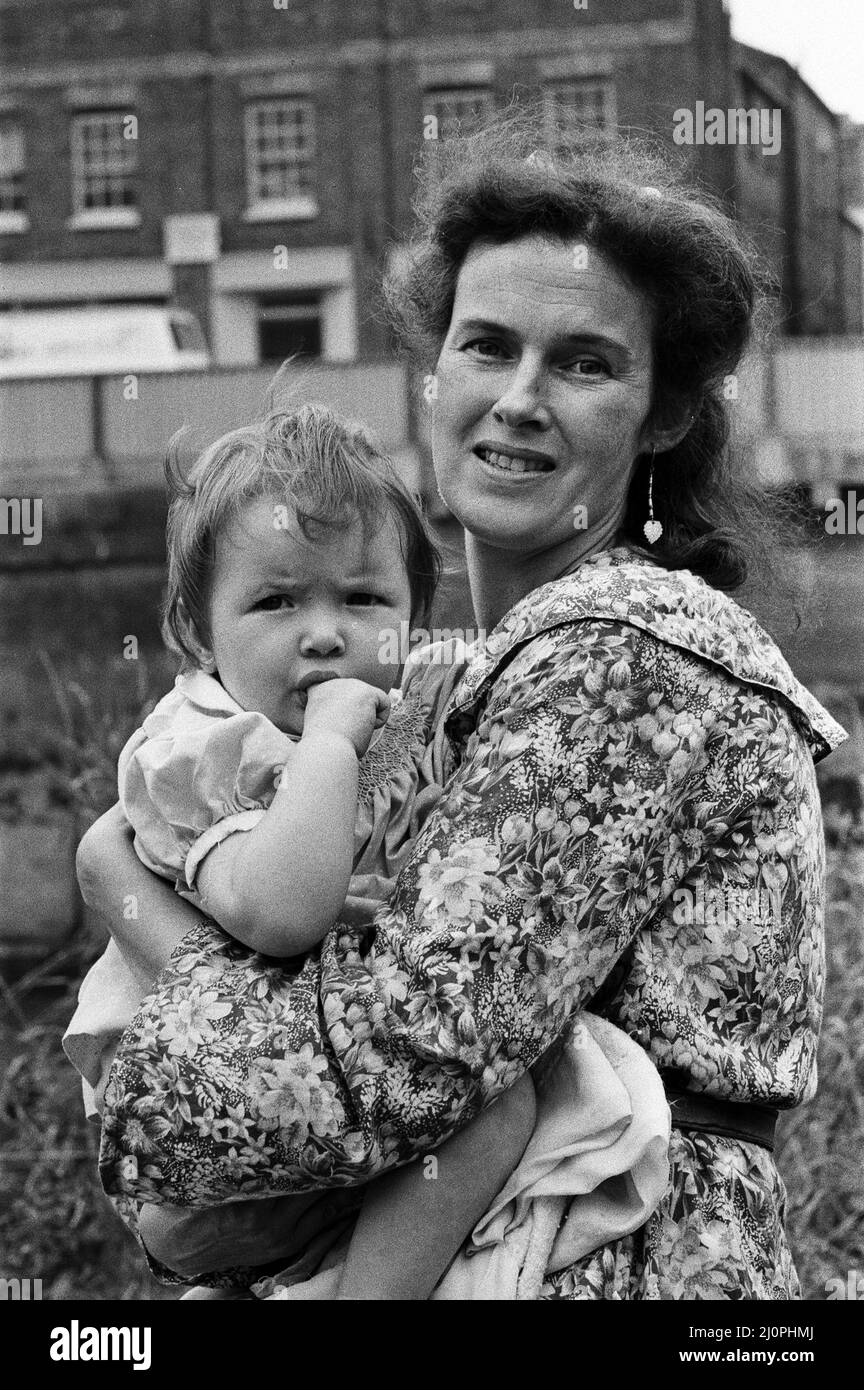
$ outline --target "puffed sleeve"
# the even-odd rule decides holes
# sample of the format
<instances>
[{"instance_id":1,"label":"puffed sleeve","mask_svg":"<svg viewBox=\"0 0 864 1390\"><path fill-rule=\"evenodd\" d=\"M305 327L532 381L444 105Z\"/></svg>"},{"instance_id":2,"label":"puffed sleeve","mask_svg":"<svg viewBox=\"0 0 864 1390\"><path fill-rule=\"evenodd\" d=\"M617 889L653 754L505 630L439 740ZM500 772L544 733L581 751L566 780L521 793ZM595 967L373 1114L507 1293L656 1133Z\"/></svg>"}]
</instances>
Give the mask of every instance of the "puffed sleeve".
<instances>
[{"instance_id":1,"label":"puffed sleeve","mask_svg":"<svg viewBox=\"0 0 864 1390\"><path fill-rule=\"evenodd\" d=\"M269 1144L270 1191L361 1182L438 1144L535 1063L559 1037L569 1017L593 998L646 919L688 871L687 852L670 853L671 844L722 839L743 799L732 740L717 734L738 687L735 679L680 650L674 656L674 704L662 693L670 689L669 648L650 634L603 619L564 626L529 640L493 678L464 744L460 766L416 842L372 934L337 925L286 992L280 1015L282 1059L256 1057L242 1037L244 999L231 996L231 954L203 926L189 936L185 956L177 954L116 1073L103 1138L102 1173L109 1193L144 1196L160 1190L159 1176L139 1180L134 1159L134 1120L148 1120L162 1067L180 1067L176 1099L159 1090L163 1130L150 1174L171 1173L171 1199L206 1204L238 1191L230 1146L252 1153ZM232 1009L209 1021L213 1040L190 1056L164 1053L171 1027L204 964L211 1000L233 999ZM203 1078L208 1086L207 1155L196 1141L187 1098ZM230 1140L221 1149L213 1112L231 1115ZM746 701L729 718L748 719ZM262 1107L249 1080L268 1096Z\"/></svg>"},{"instance_id":2,"label":"puffed sleeve","mask_svg":"<svg viewBox=\"0 0 864 1390\"><path fill-rule=\"evenodd\" d=\"M465 672L470 661L471 650L462 639L450 638L412 649L403 669L401 691L406 698L415 690L431 708L431 721L437 725L449 701Z\"/></svg>"},{"instance_id":3,"label":"puffed sleeve","mask_svg":"<svg viewBox=\"0 0 864 1390\"><path fill-rule=\"evenodd\" d=\"M470 662L470 649L461 639L451 638L412 650L403 671L402 690L406 699L416 692L427 711L429 735L419 769L419 789L416 808L411 830L412 838L416 837L428 812L440 797L440 791L452 772L454 765L449 741L446 735L444 715ZM428 787L428 803L423 797Z\"/></svg>"},{"instance_id":4,"label":"puffed sleeve","mask_svg":"<svg viewBox=\"0 0 864 1390\"><path fill-rule=\"evenodd\" d=\"M178 890L194 897L197 871L210 849L232 834L253 828L271 805L280 773L293 751L294 743L258 712L241 712L221 717L184 709L161 721L157 714L132 736L121 754L118 766L120 803L135 833L134 846L144 865L174 882Z\"/></svg>"}]
</instances>

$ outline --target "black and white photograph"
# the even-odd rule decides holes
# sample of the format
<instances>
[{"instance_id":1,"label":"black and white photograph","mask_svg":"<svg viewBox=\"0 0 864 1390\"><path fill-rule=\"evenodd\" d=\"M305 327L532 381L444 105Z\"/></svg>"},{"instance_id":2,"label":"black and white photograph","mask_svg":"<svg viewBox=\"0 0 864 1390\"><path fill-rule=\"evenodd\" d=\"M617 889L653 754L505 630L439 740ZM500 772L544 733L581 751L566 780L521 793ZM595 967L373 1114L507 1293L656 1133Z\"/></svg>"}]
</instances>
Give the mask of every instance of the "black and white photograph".
<instances>
[{"instance_id":1,"label":"black and white photograph","mask_svg":"<svg viewBox=\"0 0 864 1390\"><path fill-rule=\"evenodd\" d=\"M0 0L0 1301L45 1305L38 1364L113 1361L161 1374L170 1342L200 1371L186 1318L220 1366L220 1324L167 1303L383 1301L689 1303L676 1314L605 1314L603 1344L662 1368L692 1361L829 1364L807 1303L864 1300L864 5L844 0Z\"/></svg>"}]
</instances>

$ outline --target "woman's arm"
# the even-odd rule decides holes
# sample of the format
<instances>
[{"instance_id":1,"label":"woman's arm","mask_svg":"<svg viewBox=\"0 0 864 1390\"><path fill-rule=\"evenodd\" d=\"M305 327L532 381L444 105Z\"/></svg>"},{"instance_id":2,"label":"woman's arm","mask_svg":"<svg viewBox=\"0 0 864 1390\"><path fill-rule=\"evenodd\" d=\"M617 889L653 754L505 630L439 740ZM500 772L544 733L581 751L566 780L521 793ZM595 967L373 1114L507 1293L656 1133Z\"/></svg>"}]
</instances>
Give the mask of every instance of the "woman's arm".
<instances>
[{"instance_id":1,"label":"woman's arm","mask_svg":"<svg viewBox=\"0 0 864 1390\"><path fill-rule=\"evenodd\" d=\"M335 1298L342 1300L426 1300L473 1229L517 1167L534 1130L536 1111L534 1087L525 1076L437 1151L434 1171L425 1173L425 1164L416 1162L368 1187L351 1239Z\"/></svg>"},{"instance_id":2,"label":"woman's arm","mask_svg":"<svg viewBox=\"0 0 864 1390\"><path fill-rule=\"evenodd\" d=\"M79 887L84 901L103 920L123 955L134 969L143 970L148 977L155 979L167 964L174 948L189 931L203 920L202 915L190 904L178 896L165 880L145 868L132 848L133 833L119 805L115 805L90 827L79 845L76 860Z\"/></svg>"},{"instance_id":3,"label":"woman's arm","mask_svg":"<svg viewBox=\"0 0 864 1390\"><path fill-rule=\"evenodd\" d=\"M755 720L735 682L681 651L674 655L674 690L656 688L669 672L668 650L650 635L602 620L548 633L525 645L492 685L488 702L446 795L419 836L374 934L336 928L280 1000L280 1038L264 1058L253 1051L248 998L238 999L215 980L208 1026L221 1041L217 1063L207 1046L182 1059L185 1094L176 1104L159 1091L166 1129L159 1150L172 1161L172 1182L198 1205L239 1193L235 1155L243 1143L251 1155L268 1146L273 1191L362 1181L438 1144L529 1068L559 1036L569 1016L593 997L641 925L697 861L681 845L721 839L740 803L725 804L738 784L723 759L737 756L721 716ZM138 1194L138 1179L130 1175L135 1122L153 1113L150 1091L183 1044L160 1042L151 1024L146 1043L127 1050L107 1115L102 1177L110 1192ZM191 1087L204 1080L209 1088L208 1114L231 1113L230 1145L208 1128L209 1155L182 1148L196 1133L183 1111ZM190 1000L192 962L169 973L150 1009L154 1022L172 1014L179 1029ZM198 960L216 971L218 953L204 943Z\"/></svg>"}]
</instances>

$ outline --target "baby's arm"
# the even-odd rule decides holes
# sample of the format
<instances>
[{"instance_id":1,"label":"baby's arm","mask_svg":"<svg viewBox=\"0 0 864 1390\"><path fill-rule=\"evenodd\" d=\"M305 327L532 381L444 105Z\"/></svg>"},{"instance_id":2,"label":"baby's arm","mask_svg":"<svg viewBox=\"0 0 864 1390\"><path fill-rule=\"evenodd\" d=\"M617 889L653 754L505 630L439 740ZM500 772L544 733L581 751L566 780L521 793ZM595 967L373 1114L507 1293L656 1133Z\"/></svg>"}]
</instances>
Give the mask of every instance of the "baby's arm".
<instances>
[{"instance_id":1,"label":"baby's arm","mask_svg":"<svg viewBox=\"0 0 864 1390\"><path fill-rule=\"evenodd\" d=\"M438 1161L434 1176L427 1176L424 1158L370 1184L349 1247L337 1297L343 1300L426 1300L479 1219L483 1216L520 1161L534 1128L536 1108L533 1083L527 1073L491 1105L429 1157Z\"/></svg>"},{"instance_id":2,"label":"baby's arm","mask_svg":"<svg viewBox=\"0 0 864 1390\"><path fill-rule=\"evenodd\" d=\"M302 736L284 770L272 804L252 830L232 835L209 851L198 872L197 884L202 904L225 931L254 949L277 957L301 954L319 942L338 918L347 894L353 865L355 823L358 792L358 760L366 750L375 726L386 722L390 703L385 693L359 680L336 679L310 687Z\"/></svg>"}]
</instances>

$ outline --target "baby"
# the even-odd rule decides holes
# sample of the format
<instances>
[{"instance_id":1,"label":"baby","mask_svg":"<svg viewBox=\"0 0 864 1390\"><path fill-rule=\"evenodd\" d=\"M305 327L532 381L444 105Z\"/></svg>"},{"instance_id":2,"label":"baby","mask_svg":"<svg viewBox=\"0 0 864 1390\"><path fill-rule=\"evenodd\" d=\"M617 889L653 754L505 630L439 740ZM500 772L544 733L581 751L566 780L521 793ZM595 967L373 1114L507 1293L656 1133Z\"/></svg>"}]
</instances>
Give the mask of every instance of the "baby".
<instances>
[{"instance_id":1,"label":"baby","mask_svg":"<svg viewBox=\"0 0 864 1390\"><path fill-rule=\"evenodd\" d=\"M413 654L400 681L385 636L427 618L438 570L437 554L410 492L365 436L318 407L307 406L231 432L204 452L188 481L169 471L174 490L168 525L169 579L165 634L186 660L183 674L124 748L119 765L120 795L140 859L250 950L281 959L314 951L339 917L373 921L450 771L439 717L465 666L466 652L459 642ZM534 1087L525 1077L438 1150L435 1182L418 1162L369 1185L334 1296L343 1298L426 1299L462 1243L515 1168L533 1132ZM91 971L66 1040L67 1051L92 1084L104 1079L120 1023L129 1023L145 984L132 978L115 950ZM138 1230L151 1257L191 1278L209 1214L145 1205ZM260 1203L230 1203L232 1228L255 1222ZM127 1000L126 1016L107 1027L100 1009L106 997ZM149 954L155 974L167 963L175 942L160 940ZM288 1219L309 1201L291 1196L274 1199ZM237 1263L227 1250L220 1268Z\"/></svg>"}]
</instances>

